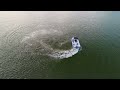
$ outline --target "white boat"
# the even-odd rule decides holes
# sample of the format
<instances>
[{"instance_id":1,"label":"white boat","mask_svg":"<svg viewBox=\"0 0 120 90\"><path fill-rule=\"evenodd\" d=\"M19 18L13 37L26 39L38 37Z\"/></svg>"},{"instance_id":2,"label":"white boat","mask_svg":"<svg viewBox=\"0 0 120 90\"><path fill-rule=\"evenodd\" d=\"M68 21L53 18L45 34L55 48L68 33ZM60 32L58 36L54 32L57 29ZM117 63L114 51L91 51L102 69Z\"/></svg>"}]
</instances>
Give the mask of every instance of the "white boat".
<instances>
[{"instance_id":1,"label":"white boat","mask_svg":"<svg viewBox=\"0 0 120 90\"><path fill-rule=\"evenodd\" d=\"M71 42L72 42L72 46L75 50L76 49L80 50L81 48L81 46L78 38L76 37L72 37Z\"/></svg>"}]
</instances>

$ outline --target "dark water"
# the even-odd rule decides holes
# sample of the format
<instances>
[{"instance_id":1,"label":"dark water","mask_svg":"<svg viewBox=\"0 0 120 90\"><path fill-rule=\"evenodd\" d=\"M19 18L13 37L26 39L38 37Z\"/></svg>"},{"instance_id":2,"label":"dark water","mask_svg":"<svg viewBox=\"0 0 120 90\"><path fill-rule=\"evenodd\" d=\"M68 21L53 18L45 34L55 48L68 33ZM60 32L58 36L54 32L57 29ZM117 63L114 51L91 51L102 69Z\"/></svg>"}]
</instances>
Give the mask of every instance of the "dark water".
<instances>
[{"instance_id":1,"label":"dark water","mask_svg":"<svg viewBox=\"0 0 120 90\"><path fill-rule=\"evenodd\" d=\"M26 79L52 79L58 78L73 79L77 78L79 79L83 78L87 79L92 78L120 78L120 11L109 12L105 11L105 12L100 11L96 12L88 11L90 12L77 12L73 11L73 12L44 12L39 11L39 12L34 11L28 12L29 11L21 12L2 12L1 10L0 15L0 78L4 78ZM73 36L77 36L80 40L82 47L82 51L71 57L66 59L56 59L48 55L57 50L67 50L71 48L71 44L70 40Z\"/></svg>"}]
</instances>

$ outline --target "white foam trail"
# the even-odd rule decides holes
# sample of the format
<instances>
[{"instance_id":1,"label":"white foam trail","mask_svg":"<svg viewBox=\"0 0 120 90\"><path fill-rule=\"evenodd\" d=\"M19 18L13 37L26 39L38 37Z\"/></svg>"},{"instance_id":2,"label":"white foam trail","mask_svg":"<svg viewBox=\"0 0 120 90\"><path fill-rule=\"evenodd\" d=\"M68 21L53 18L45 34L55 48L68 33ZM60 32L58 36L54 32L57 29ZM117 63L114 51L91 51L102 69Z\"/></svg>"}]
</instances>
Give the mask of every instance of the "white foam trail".
<instances>
[{"instance_id":1,"label":"white foam trail","mask_svg":"<svg viewBox=\"0 0 120 90\"><path fill-rule=\"evenodd\" d=\"M72 49L64 51L56 51L53 53L48 55L52 57L53 57L57 59L59 58L60 59L68 58L71 57L79 52L79 50L75 48L72 48ZM82 48L81 49L82 51Z\"/></svg>"}]
</instances>

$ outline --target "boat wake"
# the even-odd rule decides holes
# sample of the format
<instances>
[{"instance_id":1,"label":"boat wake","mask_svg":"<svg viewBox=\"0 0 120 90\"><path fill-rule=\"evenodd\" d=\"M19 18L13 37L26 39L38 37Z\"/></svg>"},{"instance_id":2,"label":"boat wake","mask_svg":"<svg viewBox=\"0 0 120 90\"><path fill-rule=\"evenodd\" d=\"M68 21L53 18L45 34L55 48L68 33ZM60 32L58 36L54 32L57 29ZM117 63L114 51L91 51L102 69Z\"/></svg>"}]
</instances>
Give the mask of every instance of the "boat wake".
<instances>
[{"instance_id":1,"label":"boat wake","mask_svg":"<svg viewBox=\"0 0 120 90\"><path fill-rule=\"evenodd\" d=\"M79 50L74 48L71 48L73 49L62 51L63 50L59 51L61 50L57 50L53 52L51 52L53 53L48 55L57 59L62 59L71 57L79 52ZM82 49L81 48L81 50L82 50Z\"/></svg>"},{"instance_id":2,"label":"boat wake","mask_svg":"<svg viewBox=\"0 0 120 90\"><path fill-rule=\"evenodd\" d=\"M21 43L24 43L25 44L25 49L24 49L26 52L30 51L31 53L38 54L38 55L48 56L52 58L55 58L55 59L64 59L64 58L68 58L71 57L76 54L80 51L82 50L82 47L79 48L72 47L73 45L71 45L72 48L68 50L55 49L55 47L53 48L51 42L48 44L46 41L51 41L51 39L53 39L52 42L55 42L55 40L54 40L56 37L53 38L50 38L50 36L49 37L47 37L48 35L47 34L48 34L48 31L47 34L45 34L45 30L44 33L41 33L41 31L40 31L39 32L37 31L37 32L34 32L26 36L22 39ZM58 44L58 46L62 44L68 43L65 40L64 43L63 42L59 42L57 43ZM47 36L46 36L47 38L43 38L43 36L45 37L45 35L47 35ZM51 34L49 33L49 35ZM42 37L39 37L42 36ZM56 40L56 41L58 41ZM75 45L75 44L73 43ZM56 33L56 32L55 32ZM58 32L59 33L59 32ZM44 35L43 35L44 34ZM53 36L52 36L53 37ZM59 38L59 37L58 37ZM39 54L38 54L39 53Z\"/></svg>"}]
</instances>

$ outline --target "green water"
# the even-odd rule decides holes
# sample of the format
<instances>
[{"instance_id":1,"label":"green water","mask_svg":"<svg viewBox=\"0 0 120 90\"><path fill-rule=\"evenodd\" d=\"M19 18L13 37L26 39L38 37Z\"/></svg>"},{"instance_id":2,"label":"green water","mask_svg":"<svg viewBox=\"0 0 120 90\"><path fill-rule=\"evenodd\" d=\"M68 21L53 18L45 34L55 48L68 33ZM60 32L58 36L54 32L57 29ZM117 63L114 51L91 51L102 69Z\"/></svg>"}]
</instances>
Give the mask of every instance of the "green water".
<instances>
[{"instance_id":1,"label":"green water","mask_svg":"<svg viewBox=\"0 0 120 90\"><path fill-rule=\"evenodd\" d=\"M95 12L90 11L74 12L76 11L70 12L59 12L61 11L55 12L56 11L50 12L35 11L27 12L29 11L19 12L2 12L1 10L0 15L0 78L10 79L12 78L19 79L77 79L91 79L100 78L109 79L120 78L120 11L104 11L106 12L99 11ZM66 59L60 59L62 60L57 59L47 56L47 53L50 53L50 47L52 47L54 52L56 49L61 50L67 50L71 48L71 44L70 40L73 36L77 36L79 39L82 47L82 51L71 57Z\"/></svg>"}]
</instances>

